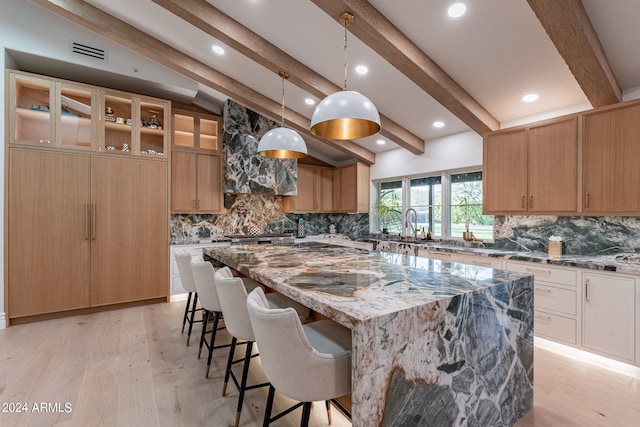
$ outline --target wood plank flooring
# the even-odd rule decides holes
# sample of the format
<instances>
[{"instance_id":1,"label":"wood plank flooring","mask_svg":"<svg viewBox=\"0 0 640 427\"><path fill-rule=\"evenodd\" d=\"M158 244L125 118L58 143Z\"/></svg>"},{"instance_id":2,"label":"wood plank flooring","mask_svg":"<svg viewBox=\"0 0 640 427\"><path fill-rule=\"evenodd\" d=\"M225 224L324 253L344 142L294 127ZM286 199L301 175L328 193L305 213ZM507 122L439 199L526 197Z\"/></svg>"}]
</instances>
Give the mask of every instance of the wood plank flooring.
<instances>
[{"instance_id":1,"label":"wood plank flooring","mask_svg":"<svg viewBox=\"0 0 640 427\"><path fill-rule=\"evenodd\" d=\"M186 347L186 335L180 333L184 302L173 302L104 312L14 326L0 331L0 426L206 426L224 427L234 424L238 391L230 383L226 398L221 393L227 349L215 350L209 379L205 379L206 353L198 360L197 353L200 324L195 325L190 347ZM543 426L640 426L640 379L574 360L536 347L535 358L535 408L518 423L518 427ZM240 425L253 427L261 426L267 389L247 391ZM312 426L327 426L324 404L315 404L312 416ZM300 418L300 409L275 423L275 427L298 426ZM259 357L252 360L250 383L266 380L260 368ZM332 426L345 427L351 424L334 409ZM275 410L281 410L293 402L281 395L277 395ZM222 341L229 341L228 333L221 332Z\"/></svg>"}]
</instances>

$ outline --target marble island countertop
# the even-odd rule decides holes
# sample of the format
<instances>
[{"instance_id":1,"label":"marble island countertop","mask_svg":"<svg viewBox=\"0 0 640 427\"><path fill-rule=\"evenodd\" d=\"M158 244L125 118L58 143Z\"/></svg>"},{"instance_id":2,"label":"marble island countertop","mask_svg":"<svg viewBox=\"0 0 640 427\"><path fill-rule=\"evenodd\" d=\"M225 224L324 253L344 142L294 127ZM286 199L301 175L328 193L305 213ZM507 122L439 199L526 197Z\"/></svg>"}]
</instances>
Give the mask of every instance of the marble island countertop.
<instances>
[{"instance_id":1,"label":"marble island countertop","mask_svg":"<svg viewBox=\"0 0 640 427\"><path fill-rule=\"evenodd\" d=\"M218 248L214 247L204 249L205 254L302 303L330 318L336 318L347 327L365 319L454 297L472 291L519 279L527 275L483 267L449 263L426 258L343 247L326 243L310 241L293 245L241 245ZM307 296L310 290L314 295L313 301Z\"/></svg>"}]
</instances>

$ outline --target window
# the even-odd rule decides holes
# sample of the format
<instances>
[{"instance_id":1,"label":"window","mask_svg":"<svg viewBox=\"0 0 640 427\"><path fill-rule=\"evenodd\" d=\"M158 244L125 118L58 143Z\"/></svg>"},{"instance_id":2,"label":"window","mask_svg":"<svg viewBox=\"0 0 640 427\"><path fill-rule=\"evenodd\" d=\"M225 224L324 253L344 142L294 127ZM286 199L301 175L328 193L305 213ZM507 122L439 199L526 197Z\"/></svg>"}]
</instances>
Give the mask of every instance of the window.
<instances>
[{"instance_id":1,"label":"window","mask_svg":"<svg viewBox=\"0 0 640 427\"><path fill-rule=\"evenodd\" d=\"M403 194L402 187L402 181L392 181L390 182L383 182L378 185L378 198L374 208L378 223L378 229L382 231L386 230L389 232L398 233L402 232Z\"/></svg>"},{"instance_id":2,"label":"window","mask_svg":"<svg viewBox=\"0 0 640 427\"><path fill-rule=\"evenodd\" d=\"M441 176L433 176L435 177L419 178L410 179L409 205L416 210L418 219L418 234L423 228L425 231L431 231L433 236L442 236L442 181ZM407 230L407 234L412 234L414 225L413 219L409 218L409 226Z\"/></svg>"},{"instance_id":3,"label":"window","mask_svg":"<svg viewBox=\"0 0 640 427\"><path fill-rule=\"evenodd\" d=\"M477 239L493 239L493 216L482 215L482 172L464 172L466 173L450 174L450 204L449 208L450 216L450 237L462 237L464 231L471 231Z\"/></svg>"},{"instance_id":4,"label":"window","mask_svg":"<svg viewBox=\"0 0 640 427\"><path fill-rule=\"evenodd\" d=\"M377 219L378 230L404 234L413 237L415 218L410 214L409 223L406 227L404 222L406 210L412 207L417 212L418 232L419 237L422 230L431 231L433 236L445 239L450 238L461 238L467 229L478 239L493 240L493 216L482 215L482 171L467 171L465 172L446 172L436 175L421 177L407 177L377 184L378 198L372 210Z\"/></svg>"}]
</instances>

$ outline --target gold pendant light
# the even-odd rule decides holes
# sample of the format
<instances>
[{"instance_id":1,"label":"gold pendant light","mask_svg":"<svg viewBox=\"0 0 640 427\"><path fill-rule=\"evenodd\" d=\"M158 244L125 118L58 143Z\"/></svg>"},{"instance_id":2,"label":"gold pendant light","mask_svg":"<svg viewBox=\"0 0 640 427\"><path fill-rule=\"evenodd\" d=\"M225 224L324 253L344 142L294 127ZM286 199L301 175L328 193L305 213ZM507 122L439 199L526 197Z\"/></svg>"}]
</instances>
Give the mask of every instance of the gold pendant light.
<instances>
[{"instance_id":1,"label":"gold pendant light","mask_svg":"<svg viewBox=\"0 0 640 427\"><path fill-rule=\"evenodd\" d=\"M381 129L379 113L373 103L365 96L357 92L347 90L347 27L354 23L355 17L349 12L343 12L340 16L340 22L344 27L344 87L342 91L334 93L328 96L316 106L311 121L311 132L317 136L340 140L345 140L361 138L373 135Z\"/></svg>"},{"instance_id":2,"label":"gold pendant light","mask_svg":"<svg viewBox=\"0 0 640 427\"><path fill-rule=\"evenodd\" d=\"M265 133L259 142L257 151L259 155L266 157L285 159L302 158L307 156L307 147L302 137L296 131L284 127L285 102L284 81L290 76L285 72L280 70L279 75L282 79L282 112L281 127L272 129Z\"/></svg>"}]
</instances>

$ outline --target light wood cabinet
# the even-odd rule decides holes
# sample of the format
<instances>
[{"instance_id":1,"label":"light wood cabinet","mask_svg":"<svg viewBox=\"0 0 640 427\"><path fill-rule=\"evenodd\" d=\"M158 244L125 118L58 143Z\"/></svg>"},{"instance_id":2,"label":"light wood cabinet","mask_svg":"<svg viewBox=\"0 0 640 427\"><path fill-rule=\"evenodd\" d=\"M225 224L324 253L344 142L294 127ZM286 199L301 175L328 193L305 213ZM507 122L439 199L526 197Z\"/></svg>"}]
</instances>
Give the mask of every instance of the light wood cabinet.
<instances>
[{"instance_id":1,"label":"light wood cabinet","mask_svg":"<svg viewBox=\"0 0 640 427\"><path fill-rule=\"evenodd\" d=\"M333 182L333 208L334 212L343 213L369 213L370 171L369 166L362 163L357 163L350 165L334 169Z\"/></svg>"},{"instance_id":2,"label":"light wood cabinet","mask_svg":"<svg viewBox=\"0 0 640 427\"><path fill-rule=\"evenodd\" d=\"M288 212L305 213L309 212L318 213L331 213L333 210L333 185L334 169L330 168L304 165L298 165L297 186L297 196L288 196L283 199L283 211Z\"/></svg>"},{"instance_id":3,"label":"light wood cabinet","mask_svg":"<svg viewBox=\"0 0 640 427\"><path fill-rule=\"evenodd\" d=\"M584 114L583 161L583 194L582 203L584 212L593 215L638 215L640 211L640 169L637 164L640 157L640 104L636 101L617 105L617 106Z\"/></svg>"},{"instance_id":4,"label":"light wood cabinet","mask_svg":"<svg viewBox=\"0 0 640 427\"><path fill-rule=\"evenodd\" d=\"M616 277L594 273L583 273L583 346L592 350L632 362L636 359L635 355L636 341L636 298L635 280L627 277Z\"/></svg>"},{"instance_id":5,"label":"light wood cabinet","mask_svg":"<svg viewBox=\"0 0 640 427\"><path fill-rule=\"evenodd\" d=\"M219 124L221 120L220 117L191 111L174 109L173 114L173 129L174 134L173 143L173 148L190 149L197 150L201 152L208 152L214 154L220 154L222 146L221 141Z\"/></svg>"},{"instance_id":6,"label":"light wood cabinet","mask_svg":"<svg viewBox=\"0 0 640 427\"><path fill-rule=\"evenodd\" d=\"M71 154L14 148L9 150L8 175L8 227L6 231L8 238L8 310L10 319L18 317L89 307L90 302L89 284L90 277L90 156L81 154Z\"/></svg>"},{"instance_id":7,"label":"light wood cabinet","mask_svg":"<svg viewBox=\"0 0 640 427\"><path fill-rule=\"evenodd\" d=\"M524 128L488 134L484 141L483 179L484 191L483 209L486 214L530 213L535 214L553 213L557 214L578 212L578 148L577 117L573 116Z\"/></svg>"},{"instance_id":8,"label":"light wood cabinet","mask_svg":"<svg viewBox=\"0 0 640 427\"><path fill-rule=\"evenodd\" d=\"M44 148L59 148L86 151L94 151L96 147L97 109L98 90L90 86L61 80L51 79L31 74L6 70L9 89L9 143Z\"/></svg>"},{"instance_id":9,"label":"light wood cabinet","mask_svg":"<svg viewBox=\"0 0 640 427\"><path fill-rule=\"evenodd\" d=\"M98 151L109 154L130 155L155 158L159 157L167 158L167 150L170 131L170 101L136 95L125 92L109 91L102 92L101 105L103 113L101 140Z\"/></svg>"},{"instance_id":10,"label":"light wood cabinet","mask_svg":"<svg viewBox=\"0 0 640 427\"><path fill-rule=\"evenodd\" d=\"M220 117L183 110L173 110L173 133L171 169L171 212L176 213L224 213L223 188L223 166L222 161L223 157L219 155L221 148L218 122Z\"/></svg>"},{"instance_id":11,"label":"light wood cabinet","mask_svg":"<svg viewBox=\"0 0 640 427\"><path fill-rule=\"evenodd\" d=\"M10 321L28 317L102 305L166 297L168 276L168 245L167 164L163 162L16 148L9 149L8 223L8 297Z\"/></svg>"}]
</instances>

